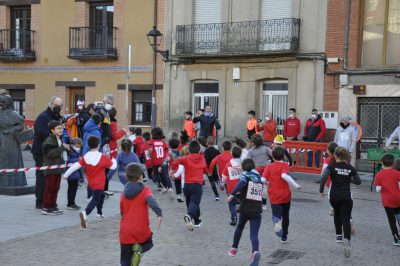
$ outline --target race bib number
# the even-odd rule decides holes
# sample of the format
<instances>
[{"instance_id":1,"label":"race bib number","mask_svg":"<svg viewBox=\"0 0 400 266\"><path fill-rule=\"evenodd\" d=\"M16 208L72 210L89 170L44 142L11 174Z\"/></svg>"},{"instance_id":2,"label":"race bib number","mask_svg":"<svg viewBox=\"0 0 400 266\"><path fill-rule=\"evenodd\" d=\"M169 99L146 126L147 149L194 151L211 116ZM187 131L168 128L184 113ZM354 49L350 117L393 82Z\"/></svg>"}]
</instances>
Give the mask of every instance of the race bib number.
<instances>
[{"instance_id":1,"label":"race bib number","mask_svg":"<svg viewBox=\"0 0 400 266\"><path fill-rule=\"evenodd\" d=\"M261 183L255 183L252 181L251 180L248 184L247 195L246 194L246 199L258 201L261 201L262 199L262 189L263 187Z\"/></svg>"},{"instance_id":2,"label":"race bib number","mask_svg":"<svg viewBox=\"0 0 400 266\"><path fill-rule=\"evenodd\" d=\"M242 170L237 168L232 167L228 167L228 171L229 177L230 180L234 180L239 179L242 173Z\"/></svg>"},{"instance_id":3,"label":"race bib number","mask_svg":"<svg viewBox=\"0 0 400 266\"><path fill-rule=\"evenodd\" d=\"M151 158L149 150L145 150L144 152L145 156L146 161L147 160L151 160Z\"/></svg>"}]
</instances>

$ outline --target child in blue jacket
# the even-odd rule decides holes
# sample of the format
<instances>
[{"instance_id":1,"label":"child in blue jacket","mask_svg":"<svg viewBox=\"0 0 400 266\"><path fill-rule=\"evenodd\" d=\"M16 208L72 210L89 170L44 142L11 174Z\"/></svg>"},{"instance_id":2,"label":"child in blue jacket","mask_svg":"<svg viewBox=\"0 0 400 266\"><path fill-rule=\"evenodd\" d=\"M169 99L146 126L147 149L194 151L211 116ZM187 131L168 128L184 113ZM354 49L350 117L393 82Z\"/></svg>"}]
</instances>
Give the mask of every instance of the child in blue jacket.
<instances>
[{"instance_id":1,"label":"child in blue jacket","mask_svg":"<svg viewBox=\"0 0 400 266\"><path fill-rule=\"evenodd\" d=\"M70 175L67 180L68 184L67 197L68 201L67 205L67 209L72 210L78 210L82 207L76 205L75 201L76 195L78 188L78 184L80 179L83 178L82 173L79 169ZM82 155L82 147L83 145L81 139L77 138L75 138L71 140L71 148L68 154L68 158L67 163L71 165L79 161L79 160Z\"/></svg>"},{"instance_id":2,"label":"child in blue jacket","mask_svg":"<svg viewBox=\"0 0 400 266\"><path fill-rule=\"evenodd\" d=\"M92 116L85 125L84 128L85 134L84 132L83 139L83 155L85 155L90 149L88 145L87 141L90 136L96 136L100 141L101 143L102 137L102 132L100 127L101 123L101 117L99 114L95 113ZM102 145L100 142L100 147L102 147ZM102 152L101 149L100 152Z\"/></svg>"}]
</instances>

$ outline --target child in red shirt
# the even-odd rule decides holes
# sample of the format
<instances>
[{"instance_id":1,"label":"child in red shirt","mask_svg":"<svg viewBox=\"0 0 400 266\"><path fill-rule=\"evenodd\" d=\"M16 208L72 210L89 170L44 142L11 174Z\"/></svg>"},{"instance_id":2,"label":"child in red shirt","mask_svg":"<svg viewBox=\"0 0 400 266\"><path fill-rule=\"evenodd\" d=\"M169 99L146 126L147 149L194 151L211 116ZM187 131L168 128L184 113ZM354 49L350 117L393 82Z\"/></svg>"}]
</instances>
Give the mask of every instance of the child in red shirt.
<instances>
[{"instance_id":1,"label":"child in red shirt","mask_svg":"<svg viewBox=\"0 0 400 266\"><path fill-rule=\"evenodd\" d=\"M168 158L169 162L167 162L169 171L174 173L178 171L179 167L179 165L174 168L172 168L172 164L175 160L181 156L180 152L178 150L179 145L179 141L176 139L170 139L168 143L170 149L168 153L169 154ZM179 174L176 178L173 174L171 175L170 176L173 181L174 181L175 189L177 197L177 201L181 203L181 202L185 202L183 201L182 192L182 182L181 184L182 178Z\"/></svg>"},{"instance_id":2,"label":"child in red shirt","mask_svg":"<svg viewBox=\"0 0 400 266\"><path fill-rule=\"evenodd\" d=\"M135 131L136 138L135 139L133 142L133 144L135 151L135 152L139 159L140 157L142 164L143 162L143 160L141 156L143 153L143 149L144 141L142 135L142 129L140 128L136 128Z\"/></svg>"},{"instance_id":3,"label":"child in red shirt","mask_svg":"<svg viewBox=\"0 0 400 266\"><path fill-rule=\"evenodd\" d=\"M239 181L242 173L243 172L241 164L241 159L240 159L242 151L240 147L233 147L232 152L233 157L228 163L223 171L222 176L222 183L226 186L228 195L232 194L232 192ZM238 203L237 195L234 195L234 197L229 203L229 208L231 215L231 221L230 225L235 226L237 223L237 213L236 206Z\"/></svg>"},{"instance_id":4,"label":"child in red shirt","mask_svg":"<svg viewBox=\"0 0 400 266\"><path fill-rule=\"evenodd\" d=\"M208 174L210 177L213 173L214 167L217 165L219 178L216 183L219 185L221 190L223 190L223 185L221 188L221 183L219 179L221 179L223 170L225 169L225 167L229 162L232 158L231 149L232 145L230 141L224 141L222 145L223 151L224 152L217 156L211 161L211 163L209 167Z\"/></svg>"},{"instance_id":5,"label":"child in red shirt","mask_svg":"<svg viewBox=\"0 0 400 266\"><path fill-rule=\"evenodd\" d=\"M156 181L153 177L152 172L152 164L150 152L150 146L149 141L150 143L151 136L149 132L145 132L142 136L143 136L144 142L142 146L142 152L141 156L143 159L143 163L145 164L148 174L148 176L152 178L153 182L156 183Z\"/></svg>"},{"instance_id":6,"label":"child in red shirt","mask_svg":"<svg viewBox=\"0 0 400 266\"><path fill-rule=\"evenodd\" d=\"M202 188L203 180L204 180L203 175L207 173L207 167L206 162L203 156L199 154L200 150L200 146L199 142L195 141L191 141L189 145L189 150L190 154L187 156L178 158L170 165L174 169L181 164L185 168L184 186L184 194L186 202L187 210L187 215L184 216L184 220L189 231L193 231L194 228L198 228L201 226L200 213L200 204L203 192Z\"/></svg>"},{"instance_id":7,"label":"child in red shirt","mask_svg":"<svg viewBox=\"0 0 400 266\"><path fill-rule=\"evenodd\" d=\"M105 184L106 178L105 172L106 168L113 170L117 169L117 164L115 159L110 160L107 156L99 152L100 142L99 138L95 136L90 136L88 139L88 144L90 151L85 154L79 161L71 166L64 174L64 178L68 178L72 173L78 170L84 166L86 175L88 180L88 184L89 188L93 191L92 197L85 210L80 213L81 225L83 228L87 228L87 219L88 215L92 212L95 207L97 207L97 218L104 218L102 210L103 205L105 196L104 191Z\"/></svg>"},{"instance_id":8,"label":"child in red shirt","mask_svg":"<svg viewBox=\"0 0 400 266\"><path fill-rule=\"evenodd\" d=\"M130 163L126 169L126 177L128 181L120 198L120 212L122 217L120 223L121 266L139 265L141 254L149 250L153 247L152 234L149 223L149 213L148 208L150 207L157 216L158 220L157 229L159 229L162 221L162 211L152 194L151 189L143 184L143 171L140 165L135 163Z\"/></svg>"},{"instance_id":9,"label":"child in red shirt","mask_svg":"<svg viewBox=\"0 0 400 266\"><path fill-rule=\"evenodd\" d=\"M396 224L396 219L400 226L400 222L400 171L392 168L395 160L394 155L390 154L384 154L381 159L383 170L379 171L376 175L375 186L376 184L376 191L381 193L382 204L386 212L387 216L394 240L393 241L393 245L400 246L400 238L399 231Z\"/></svg>"},{"instance_id":10,"label":"child in red shirt","mask_svg":"<svg viewBox=\"0 0 400 266\"><path fill-rule=\"evenodd\" d=\"M292 177L288 174L290 171L289 165L283 161L285 154L285 149L280 146L273 148L272 155L274 163L267 165L262 176L268 181L268 193L271 204L272 214L272 221L273 219L275 233L280 237L283 244L287 243L287 239L289 223L289 213L291 201L291 192L289 188L289 183L299 191L302 187L294 181Z\"/></svg>"}]
</instances>

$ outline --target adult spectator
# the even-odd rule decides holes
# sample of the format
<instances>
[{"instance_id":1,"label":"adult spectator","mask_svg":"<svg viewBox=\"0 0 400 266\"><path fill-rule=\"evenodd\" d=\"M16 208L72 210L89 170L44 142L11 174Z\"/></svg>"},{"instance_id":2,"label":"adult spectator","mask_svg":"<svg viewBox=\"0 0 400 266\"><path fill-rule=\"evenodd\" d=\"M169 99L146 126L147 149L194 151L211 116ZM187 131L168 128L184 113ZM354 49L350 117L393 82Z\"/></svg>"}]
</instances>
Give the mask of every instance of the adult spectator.
<instances>
[{"instance_id":1,"label":"adult spectator","mask_svg":"<svg viewBox=\"0 0 400 266\"><path fill-rule=\"evenodd\" d=\"M390 136L385 145L385 148L388 149L395 138L397 138L399 141L400 142L400 126L398 126ZM399 143L398 147L400 151L400 143Z\"/></svg>"},{"instance_id":2,"label":"adult spectator","mask_svg":"<svg viewBox=\"0 0 400 266\"><path fill-rule=\"evenodd\" d=\"M51 99L46 110L39 114L35 121L34 128L34 133L32 151L33 157L35 161L35 166L38 167L43 166L43 154L42 145L45 140L49 135L50 131L48 125L51 120L62 121L61 110L63 103L62 99L54 96ZM43 171L36 171L35 198L36 196L36 209L43 209L43 196L45 184L45 180Z\"/></svg>"},{"instance_id":3,"label":"adult spectator","mask_svg":"<svg viewBox=\"0 0 400 266\"><path fill-rule=\"evenodd\" d=\"M318 110L317 109L313 109L309 119L307 121L304 130L304 135L303 139L306 141L311 142L320 142L323 137L325 136L326 132L326 128L325 123L321 116L318 114ZM311 167L312 165L313 156L314 152L312 151L308 151L308 164L307 162L308 167ZM320 165L320 153L318 150L315 155L316 166L319 167Z\"/></svg>"},{"instance_id":4,"label":"adult spectator","mask_svg":"<svg viewBox=\"0 0 400 266\"><path fill-rule=\"evenodd\" d=\"M301 124L300 120L296 117L296 109L294 108L290 108L288 113L288 117L286 120L284 124L283 135L284 136L286 140L298 140L298 135L300 134L301 128Z\"/></svg>"},{"instance_id":5,"label":"adult spectator","mask_svg":"<svg viewBox=\"0 0 400 266\"><path fill-rule=\"evenodd\" d=\"M201 122L200 123L200 131L199 136L204 137L206 140L209 136L213 136L213 133L214 125L217 130L221 130L221 126L218 120L212 111L212 110L211 106L206 106L203 114L199 115L199 112L195 118L194 116L193 123Z\"/></svg>"},{"instance_id":6,"label":"adult spectator","mask_svg":"<svg viewBox=\"0 0 400 266\"><path fill-rule=\"evenodd\" d=\"M355 150L357 134L355 129L350 123L351 117L348 115L343 115L340 120L340 126L337 128L335 136L334 141L340 147L346 148L350 153L352 155L354 154Z\"/></svg>"},{"instance_id":7,"label":"adult spectator","mask_svg":"<svg viewBox=\"0 0 400 266\"><path fill-rule=\"evenodd\" d=\"M270 147L273 142L276 135L277 124L276 123L273 119L272 113L271 112L267 112L265 115L265 122L258 123L257 127L257 131L259 132L263 131L263 135L264 143L267 147Z\"/></svg>"},{"instance_id":8,"label":"adult spectator","mask_svg":"<svg viewBox=\"0 0 400 266\"><path fill-rule=\"evenodd\" d=\"M247 135L248 139L251 139L253 135L257 133L257 127L256 112L252 110L248 112L247 129Z\"/></svg>"},{"instance_id":9,"label":"adult spectator","mask_svg":"<svg viewBox=\"0 0 400 266\"><path fill-rule=\"evenodd\" d=\"M108 145L110 140L111 140L111 132L110 123L111 125L110 117L108 111L110 111L112 108L114 104L115 100L114 96L111 94L105 94L103 98L103 105L99 105L95 107L94 111L100 115L102 119L101 127L102 131L102 138L101 143L102 147L101 148L105 145Z\"/></svg>"}]
</instances>

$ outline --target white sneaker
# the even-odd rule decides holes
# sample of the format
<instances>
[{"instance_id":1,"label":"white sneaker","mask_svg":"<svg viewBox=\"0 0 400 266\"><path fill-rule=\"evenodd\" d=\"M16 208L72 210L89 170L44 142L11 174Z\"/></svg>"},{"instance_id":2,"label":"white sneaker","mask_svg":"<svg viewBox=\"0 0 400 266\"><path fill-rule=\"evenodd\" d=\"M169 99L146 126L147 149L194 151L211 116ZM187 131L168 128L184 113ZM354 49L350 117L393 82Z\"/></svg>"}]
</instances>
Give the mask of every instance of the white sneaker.
<instances>
[{"instance_id":1,"label":"white sneaker","mask_svg":"<svg viewBox=\"0 0 400 266\"><path fill-rule=\"evenodd\" d=\"M81 211L83 212L80 212L79 217L80 215L80 219L81 227L83 228L87 228L87 215L85 211Z\"/></svg>"},{"instance_id":2,"label":"white sneaker","mask_svg":"<svg viewBox=\"0 0 400 266\"><path fill-rule=\"evenodd\" d=\"M167 189L163 187L162 186L160 194L165 194L167 191Z\"/></svg>"},{"instance_id":3,"label":"white sneaker","mask_svg":"<svg viewBox=\"0 0 400 266\"><path fill-rule=\"evenodd\" d=\"M215 197L215 201L219 201L221 199L219 197Z\"/></svg>"},{"instance_id":4,"label":"white sneaker","mask_svg":"<svg viewBox=\"0 0 400 266\"><path fill-rule=\"evenodd\" d=\"M278 222L274 224L274 231L275 233L279 233L282 229L282 220L279 220Z\"/></svg>"},{"instance_id":5,"label":"white sneaker","mask_svg":"<svg viewBox=\"0 0 400 266\"><path fill-rule=\"evenodd\" d=\"M263 211L266 211L267 210L267 206L265 205L263 205L262 208Z\"/></svg>"},{"instance_id":6,"label":"white sneaker","mask_svg":"<svg viewBox=\"0 0 400 266\"><path fill-rule=\"evenodd\" d=\"M185 215L184 218L185 223L187 228L189 231L193 231L194 226L191 218L189 215Z\"/></svg>"},{"instance_id":7,"label":"white sneaker","mask_svg":"<svg viewBox=\"0 0 400 266\"><path fill-rule=\"evenodd\" d=\"M108 196L112 196L115 194L111 191L104 191L104 194Z\"/></svg>"},{"instance_id":8,"label":"white sneaker","mask_svg":"<svg viewBox=\"0 0 400 266\"><path fill-rule=\"evenodd\" d=\"M105 218L104 214L96 214L96 219L104 219Z\"/></svg>"},{"instance_id":9,"label":"white sneaker","mask_svg":"<svg viewBox=\"0 0 400 266\"><path fill-rule=\"evenodd\" d=\"M169 198L171 202L174 201L175 197L174 194L174 190L173 192L172 188L169 188L167 191L169 195Z\"/></svg>"},{"instance_id":10,"label":"white sneaker","mask_svg":"<svg viewBox=\"0 0 400 266\"><path fill-rule=\"evenodd\" d=\"M180 194L178 195L177 196L177 201L181 203L184 202L183 198L181 194Z\"/></svg>"}]
</instances>

